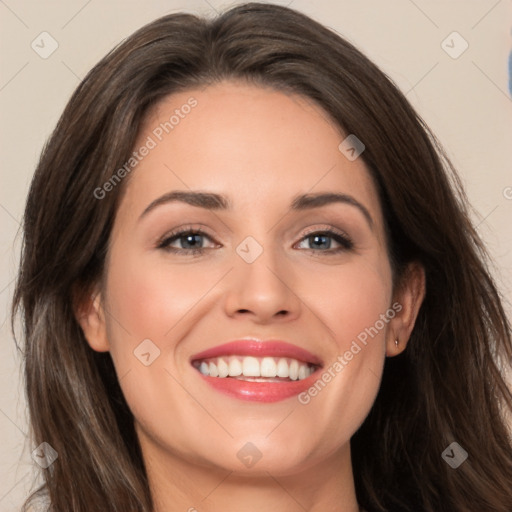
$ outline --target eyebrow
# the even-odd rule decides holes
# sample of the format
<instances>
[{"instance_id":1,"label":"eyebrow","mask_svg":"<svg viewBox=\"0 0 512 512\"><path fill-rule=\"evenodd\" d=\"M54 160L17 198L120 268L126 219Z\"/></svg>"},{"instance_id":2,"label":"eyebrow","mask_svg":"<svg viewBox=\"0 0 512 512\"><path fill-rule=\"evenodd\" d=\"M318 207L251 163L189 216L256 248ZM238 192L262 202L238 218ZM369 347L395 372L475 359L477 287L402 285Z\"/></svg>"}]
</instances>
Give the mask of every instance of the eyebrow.
<instances>
[{"instance_id":1,"label":"eyebrow","mask_svg":"<svg viewBox=\"0 0 512 512\"><path fill-rule=\"evenodd\" d=\"M172 191L161 196L150 203L140 215L139 220L146 216L149 212L162 205L174 202L182 202L194 206L210 210L228 210L232 209L232 204L227 196L215 193L206 192L184 191ZM367 208L352 196L346 194L336 193L318 193L314 194L304 194L294 197L290 205L290 210L295 211L301 211L316 208L335 203L348 204L358 209L363 215L367 221L371 229L373 230L374 222Z\"/></svg>"}]
</instances>

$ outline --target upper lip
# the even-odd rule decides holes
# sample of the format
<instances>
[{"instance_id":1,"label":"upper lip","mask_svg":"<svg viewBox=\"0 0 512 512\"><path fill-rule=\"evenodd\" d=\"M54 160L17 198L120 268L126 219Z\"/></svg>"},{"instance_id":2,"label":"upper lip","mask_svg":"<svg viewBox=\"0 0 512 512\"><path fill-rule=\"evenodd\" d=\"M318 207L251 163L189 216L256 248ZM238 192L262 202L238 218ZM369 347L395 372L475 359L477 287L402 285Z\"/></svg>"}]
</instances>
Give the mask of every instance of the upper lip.
<instances>
[{"instance_id":1,"label":"upper lip","mask_svg":"<svg viewBox=\"0 0 512 512\"><path fill-rule=\"evenodd\" d=\"M261 340L254 338L231 341L208 349L196 354L191 357L191 362L198 360L231 355L235 355L261 357L275 357L292 358L304 362L319 366L323 366L323 361L318 357L307 350L285 341L281 340Z\"/></svg>"}]
</instances>

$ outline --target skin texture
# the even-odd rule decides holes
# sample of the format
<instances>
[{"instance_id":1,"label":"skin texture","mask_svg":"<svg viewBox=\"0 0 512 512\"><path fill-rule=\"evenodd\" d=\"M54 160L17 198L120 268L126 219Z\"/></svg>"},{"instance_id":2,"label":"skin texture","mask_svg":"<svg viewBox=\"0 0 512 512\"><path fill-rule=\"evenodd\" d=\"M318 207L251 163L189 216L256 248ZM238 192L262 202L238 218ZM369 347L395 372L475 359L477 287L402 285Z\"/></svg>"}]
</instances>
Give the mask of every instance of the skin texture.
<instances>
[{"instance_id":1,"label":"skin texture","mask_svg":"<svg viewBox=\"0 0 512 512\"><path fill-rule=\"evenodd\" d=\"M353 483L349 441L370 410L377 393L385 359L404 351L424 294L424 274L420 266L413 266L404 285L394 291L378 195L362 158L350 162L337 148L345 136L320 108L304 98L251 85L225 82L199 90L186 91L166 97L147 118L135 147L140 147L155 128L193 95L198 104L145 156L129 178L115 220L104 278L79 320L93 350L110 351L127 402L133 412L155 502L155 511L251 511L280 509L289 511L358 510ZM306 406L294 397L274 403L257 403L231 398L207 387L189 361L191 356L206 349L238 338L282 339L317 354L328 367L349 349L353 340L389 310L396 301L402 308ZM212 192L228 195L233 208L214 211L176 202L158 206L140 218L146 207L162 195L174 190ZM337 203L303 211L288 210L295 195L320 192L347 193L365 206L373 219L372 226L355 206ZM176 228L200 228L208 234L197 243L206 251L192 256L183 237L172 242L180 255L158 247L158 242ZM318 248L304 231L321 232L329 228L347 233L355 246L334 254L340 244L330 238L331 248ZM144 366L132 353L144 339L151 339L161 352L150 366ZM253 263L246 263L235 250L248 235L254 238L264 251ZM248 469L236 454L249 441L261 452L261 459Z\"/></svg>"}]
</instances>

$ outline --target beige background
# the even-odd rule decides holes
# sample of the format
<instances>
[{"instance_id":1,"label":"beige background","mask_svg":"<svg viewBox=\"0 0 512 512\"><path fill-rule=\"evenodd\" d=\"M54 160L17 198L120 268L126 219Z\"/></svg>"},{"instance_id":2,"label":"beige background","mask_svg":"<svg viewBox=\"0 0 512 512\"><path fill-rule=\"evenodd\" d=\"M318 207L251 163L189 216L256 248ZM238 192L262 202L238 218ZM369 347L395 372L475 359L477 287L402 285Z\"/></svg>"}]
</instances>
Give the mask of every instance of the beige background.
<instances>
[{"instance_id":1,"label":"beige background","mask_svg":"<svg viewBox=\"0 0 512 512\"><path fill-rule=\"evenodd\" d=\"M507 312L511 314L512 262L512 182L510 145L512 140L512 101L508 91L507 60L511 48L512 0L439 1L415 0L323 0L317 1L287 0L275 2L301 10L345 36L379 65L397 84L442 141L460 172L475 210L474 219L496 262L495 276L506 300ZM164 14L181 10L208 15L235 3L216 0L178 1L125 1L73 0L69 1L0 0L0 39L2 51L0 68L1 157L0 216L0 457L0 512L18 511L23 498L33 484L34 465L30 456L33 447L28 446L26 409L19 369L20 362L10 330L8 309L12 294L19 248L18 232L29 183L43 144L53 128L71 93L92 66L112 47L142 25ZM52 55L43 60L30 45L45 30L60 45ZM455 30L470 46L455 60L444 51L441 43ZM461 49L463 42L455 37L447 40L453 52Z\"/></svg>"}]
</instances>

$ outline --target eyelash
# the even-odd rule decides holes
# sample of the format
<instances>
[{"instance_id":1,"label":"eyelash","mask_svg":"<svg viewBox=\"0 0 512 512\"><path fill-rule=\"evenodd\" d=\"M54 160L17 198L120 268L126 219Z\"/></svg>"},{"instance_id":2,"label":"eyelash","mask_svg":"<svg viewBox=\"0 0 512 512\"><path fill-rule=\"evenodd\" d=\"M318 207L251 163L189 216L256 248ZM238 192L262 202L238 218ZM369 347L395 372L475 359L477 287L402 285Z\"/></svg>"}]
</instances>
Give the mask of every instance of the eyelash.
<instances>
[{"instance_id":1,"label":"eyelash","mask_svg":"<svg viewBox=\"0 0 512 512\"><path fill-rule=\"evenodd\" d=\"M157 248L176 254L183 254L184 252L188 255L199 256L205 252L208 248L199 248L185 249L170 247L171 243L187 235L196 235L205 236L209 238L213 241L211 236L200 229L195 229L191 227L187 227L171 232L158 242ZM301 241L309 238L314 235L322 235L335 240L341 246L335 249L322 250L318 251L311 249L305 249L305 250L324 255L332 255L353 249L354 245L353 241L344 233L330 228L322 230L317 228L306 231L302 236Z\"/></svg>"}]
</instances>

